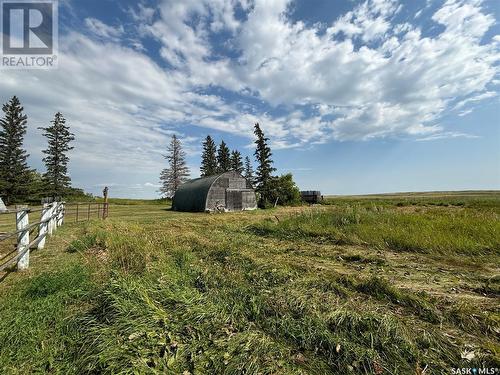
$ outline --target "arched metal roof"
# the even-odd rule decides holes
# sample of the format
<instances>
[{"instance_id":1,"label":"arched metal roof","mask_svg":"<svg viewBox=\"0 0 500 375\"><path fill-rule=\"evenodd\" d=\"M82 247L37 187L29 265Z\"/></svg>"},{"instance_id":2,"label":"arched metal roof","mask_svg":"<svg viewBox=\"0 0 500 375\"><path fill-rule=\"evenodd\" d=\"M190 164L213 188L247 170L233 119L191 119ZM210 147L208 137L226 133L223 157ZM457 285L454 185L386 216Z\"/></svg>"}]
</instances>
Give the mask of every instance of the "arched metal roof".
<instances>
[{"instance_id":1,"label":"arched metal roof","mask_svg":"<svg viewBox=\"0 0 500 375\"><path fill-rule=\"evenodd\" d=\"M215 181L223 175L231 172L226 172L224 173L190 180L180 186L177 190L173 198L172 207L174 210L193 211L201 212L205 211L208 192Z\"/></svg>"}]
</instances>

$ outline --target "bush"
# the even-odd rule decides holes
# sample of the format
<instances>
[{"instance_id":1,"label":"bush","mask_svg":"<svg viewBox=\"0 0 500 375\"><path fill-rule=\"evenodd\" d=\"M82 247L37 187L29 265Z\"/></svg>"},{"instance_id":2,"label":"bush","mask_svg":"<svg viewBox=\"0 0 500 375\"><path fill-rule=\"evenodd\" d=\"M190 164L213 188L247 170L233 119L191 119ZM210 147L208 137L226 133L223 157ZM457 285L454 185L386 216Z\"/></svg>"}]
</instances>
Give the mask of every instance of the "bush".
<instances>
[{"instance_id":1,"label":"bush","mask_svg":"<svg viewBox=\"0 0 500 375\"><path fill-rule=\"evenodd\" d=\"M262 208L266 208L273 205L277 199L278 204L283 206L290 205L297 205L301 203L301 198L300 191L297 186L293 180L293 176L289 173L278 177L273 177L273 178L270 184L271 188L267 199Z\"/></svg>"}]
</instances>

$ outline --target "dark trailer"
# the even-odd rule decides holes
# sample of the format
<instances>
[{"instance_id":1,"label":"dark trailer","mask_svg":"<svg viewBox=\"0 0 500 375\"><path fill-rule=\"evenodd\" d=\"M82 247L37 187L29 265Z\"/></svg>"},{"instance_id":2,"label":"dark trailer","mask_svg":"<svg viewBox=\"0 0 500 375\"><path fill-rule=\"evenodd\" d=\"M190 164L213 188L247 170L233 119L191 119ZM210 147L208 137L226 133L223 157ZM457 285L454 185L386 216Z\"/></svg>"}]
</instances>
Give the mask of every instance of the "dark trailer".
<instances>
[{"instance_id":1,"label":"dark trailer","mask_svg":"<svg viewBox=\"0 0 500 375\"><path fill-rule=\"evenodd\" d=\"M257 208L256 196L251 183L237 172L233 171L229 171L222 174L199 178L188 181L180 186L174 196L172 204L172 209L177 211L200 212L253 210Z\"/></svg>"},{"instance_id":2,"label":"dark trailer","mask_svg":"<svg viewBox=\"0 0 500 375\"><path fill-rule=\"evenodd\" d=\"M304 202L311 203L311 204L320 203L323 199L323 198L320 191L301 191L301 197Z\"/></svg>"}]
</instances>

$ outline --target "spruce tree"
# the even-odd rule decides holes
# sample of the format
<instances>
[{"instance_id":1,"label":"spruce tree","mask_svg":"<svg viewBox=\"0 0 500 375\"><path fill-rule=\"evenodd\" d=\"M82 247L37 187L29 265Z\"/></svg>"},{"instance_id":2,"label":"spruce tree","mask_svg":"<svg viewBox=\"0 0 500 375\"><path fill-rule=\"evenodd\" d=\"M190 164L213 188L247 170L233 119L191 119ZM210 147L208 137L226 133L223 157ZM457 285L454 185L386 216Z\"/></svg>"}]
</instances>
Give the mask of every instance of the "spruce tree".
<instances>
[{"instance_id":1,"label":"spruce tree","mask_svg":"<svg viewBox=\"0 0 500 375\"><path fill-rule=\"evenodd\" d=\"M203 149L202 160L200 170L202 177L209 176L217 174L217 158L216 154L217 150L215 143L209 134L203 143Z\"/></svg>"},{"instance_id":2,"label":"spruce tree","mask_svg":"<svg viewBox=\"0 0 500 375\"><path fill-rule=\"evenodd\" d=\"M254 173L250 158L247 156L246 155L245 162L244 173L244 177L253 184L254 182Z\"/></svg>"},{"instance_id":3,"label":"spruce tree","mask_svg":"<svg viewBox=\"0 0 500 375\"><path fill-rule=\"evenodd\" d=\"M176 135L173 135L170 143L167 149L168 153L164 156L168 163L168 167L163 170L160 175L160 185L161 183L160 193L168 198L172 198L180 185L188 180L190 172L185 160L186 155L182 148L181 142Z\"/></svg>"},{"instance_id":4,"label":"spruce tree","mask_svg":"<svg viewBox=\"0 0 500 375\"><path fill-rule=\"evenodd\" d=\"M231 166L231 170L237 171L238 173L242 174L244 170L241 154L239 151L235 150L231 152L231 161L230 159Z\"/></svg>"},{"instance_id":5,"label":"spruce tree","mask_svg":"<svg viewBox=\"0 0 500 375\"><path fill-rule=\"evenodd\" d=\"M223 141L222 141L219 147L217 155L218 168L217 169L218 173L223 173L231 170L231 158L230 151L225 142Z\"/></svg>"},{"instance_id":6,"label":"spruce tree","mask_svg":"<svg viewBox=\"0 0 500 375\"><path fill-rule=\"evenodd\" d=\"M254 133L257 138L255 142L256 146L255 156L258 164L256 172L255 185L256 183L256 190L260 195L259 206L264 208L271 198L272 194L272 174L276 169L272 167L273 161L271 158L272 154L271 150L268 144L269 139L266 138L258 123L256 123L254 129Z\"/></svg>"},{"instance_id":7,"label":"spruce tree","mask_svg":"<svg viewBox=\"0 0 500 375\"><path fill-rule=\"evenodd\" d=\"M69 158L66 153L74 148L69 144L75 139L73 134L69 130L69 126L66 125L66 119L59 111L55 116L49 127L45 128L38 128L44 131L43 135L48 139L48 148L42 152L47 156L43 158L46 168L46 173L43 175L46 182L46 193L52 197L62 197L71 186L71 179L68 174L68 167Z\"/></svg>"},{"instance_id":8,"label":"spruce tree","mask_svg":"<svg viewBox=\"0 0 500 375\"><path fill-rule=\"evenodd\" d=\"M18 98L15 95L9 102L3 105L2 109L4 113L4 117L0 121L0 195L7 205L16 202L21 202L29 198L28 195L30 184L30 171L27 164L28 153L23 149L23 143L27 128L27 117L23 112L23 108Z\"/></svg>"},{"instance_id":9,"label":"spruce tree","mask_svg":"<svg viewBox=\"0 0 500 375\"><path fill-rule=\"evenodd\" d=\"M30 201L39 201L43 198L47 197L46 193L47 185L44 175L35 170L31 170L29 173L30 177L29 196Z\"/></svg>"}]
</instances>

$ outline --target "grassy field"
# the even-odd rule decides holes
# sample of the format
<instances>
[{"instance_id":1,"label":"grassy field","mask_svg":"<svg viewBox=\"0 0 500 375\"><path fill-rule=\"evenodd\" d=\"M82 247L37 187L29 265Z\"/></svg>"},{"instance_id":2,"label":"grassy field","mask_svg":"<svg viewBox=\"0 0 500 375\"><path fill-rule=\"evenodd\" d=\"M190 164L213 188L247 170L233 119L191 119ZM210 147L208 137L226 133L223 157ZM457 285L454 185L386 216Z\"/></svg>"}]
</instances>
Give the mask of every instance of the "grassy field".
<instances>
[{"instance_id":1,"label":"grassy field","mask_svg":"<svg viewBox=\"0 0 500 375\"><path fill-rule=\"evenodd\" d=\"M322 206L280 208L263 211L212 215L171 212L163 202L114 201L108 220L66 224L50 239L45 250L32 253L30 271L0 275L0 373L168 374L448 374L454 368L500 368L500 192L463 192L345 197L329 197Z\"/></svg>"}]
</instances>

